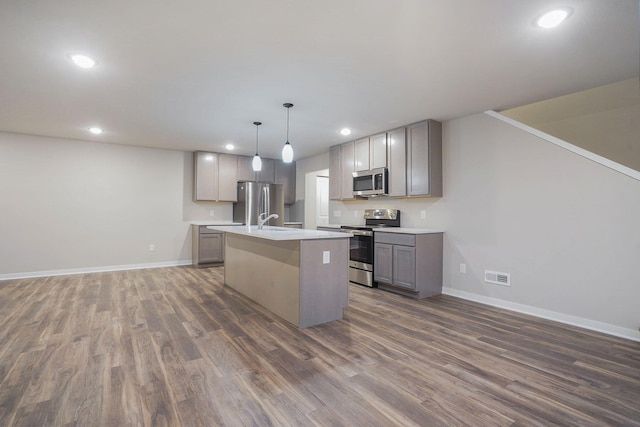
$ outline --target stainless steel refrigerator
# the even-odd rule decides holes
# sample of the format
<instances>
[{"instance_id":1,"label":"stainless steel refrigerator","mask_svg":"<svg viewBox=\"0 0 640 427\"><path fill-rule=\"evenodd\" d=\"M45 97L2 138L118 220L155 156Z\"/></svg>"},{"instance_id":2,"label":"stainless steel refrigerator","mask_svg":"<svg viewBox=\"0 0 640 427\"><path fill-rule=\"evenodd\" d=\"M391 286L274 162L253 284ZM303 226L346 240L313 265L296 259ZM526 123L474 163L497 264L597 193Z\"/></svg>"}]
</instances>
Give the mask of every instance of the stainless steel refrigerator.
<instances>
[{"instance_id":1,"label":"stainless steel refrigerator","mask_svg":"<svg viewBox=\"0 0 640 427\"><path fill-rule=\"evenodd\" d=\"M261 182L246 181L248 182L238 182L237 191L237 201L233 206L233 221L236 222L249 225L258 225L258 216L263 213L268 215L277 214L279 218L274 218L265 223L266 225L277 226L284 226L284 197L282 184L272 184Z\"/></svg>"}]
</instances>

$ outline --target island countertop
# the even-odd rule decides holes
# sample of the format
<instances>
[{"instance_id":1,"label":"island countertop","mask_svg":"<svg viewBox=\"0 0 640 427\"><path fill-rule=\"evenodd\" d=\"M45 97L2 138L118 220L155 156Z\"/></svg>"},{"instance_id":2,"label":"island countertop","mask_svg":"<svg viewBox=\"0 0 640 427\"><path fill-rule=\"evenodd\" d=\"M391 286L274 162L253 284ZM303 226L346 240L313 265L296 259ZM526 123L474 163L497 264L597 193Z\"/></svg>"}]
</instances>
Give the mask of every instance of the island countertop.
<instances>
[{"instance_id":1,"label":"island countertop","mask_svg":"<svg viewBox=\"0 0 640 427\"><path fill-rule=\"evenodd\" d=\"M237 234L254 237L277 241L300 240L335 239L342 239L352 237L346 233L292 228L271 226L264 226L260 231L256 225L249 226L245 225L225 226L208 226L207 228L223 232Z\"/></svg>"}]
</instances>

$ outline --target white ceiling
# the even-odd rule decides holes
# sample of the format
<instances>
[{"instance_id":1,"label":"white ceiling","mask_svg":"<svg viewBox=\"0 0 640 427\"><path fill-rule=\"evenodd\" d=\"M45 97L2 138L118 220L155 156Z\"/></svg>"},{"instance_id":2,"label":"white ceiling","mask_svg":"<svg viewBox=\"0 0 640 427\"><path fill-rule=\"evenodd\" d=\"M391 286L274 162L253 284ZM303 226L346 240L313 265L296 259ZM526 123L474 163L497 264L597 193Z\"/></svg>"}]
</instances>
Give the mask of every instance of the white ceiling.
<instances>
[{"instance_id":1,"label":"white ceiling","mask_svg":"<svg viewBox=\"0 0 640 427\"><path fill-rule=\"evenodd\" d=\"M224 151L223 145L229 141L239 146L235 153L251 155L255 152L255 120L260 121L260 155L278 158L286 134L286 110L281 104L292 101L290 139L298 159L327 151L328 146L427 118L447 120L490 109L508 108L637 76L639 71L638 0L266 0L134 0L2 0L0 7L0 131L184 150ZM541 30L532 23L544 11L561 6L573 9L565 24L553 30ZM96 58L100 64L91 70L76 68L65 55L82 52ZM105 134L91 137L85 129L95 124L105 128ZM355 132L347 138L337 132L347 125Z\"/></svg>"}]
</instances>

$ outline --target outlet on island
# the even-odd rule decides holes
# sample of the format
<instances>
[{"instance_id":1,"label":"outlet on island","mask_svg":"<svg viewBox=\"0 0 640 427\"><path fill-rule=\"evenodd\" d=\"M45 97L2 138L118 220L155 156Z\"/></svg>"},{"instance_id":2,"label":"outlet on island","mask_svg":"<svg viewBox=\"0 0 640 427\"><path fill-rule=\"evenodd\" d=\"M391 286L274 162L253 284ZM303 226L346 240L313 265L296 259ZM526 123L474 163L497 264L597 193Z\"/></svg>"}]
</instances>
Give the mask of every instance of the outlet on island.
<instances>
[{"instance_id":1,"label":"outlet on island","mask_svg":"<svg viewBox=\"0 0 640 427\"><path fill-rule=\"evenodd\" d=\"M149 251L151 252L155 251L155 244L149 244Z\"/></svg>"}]
</instances>

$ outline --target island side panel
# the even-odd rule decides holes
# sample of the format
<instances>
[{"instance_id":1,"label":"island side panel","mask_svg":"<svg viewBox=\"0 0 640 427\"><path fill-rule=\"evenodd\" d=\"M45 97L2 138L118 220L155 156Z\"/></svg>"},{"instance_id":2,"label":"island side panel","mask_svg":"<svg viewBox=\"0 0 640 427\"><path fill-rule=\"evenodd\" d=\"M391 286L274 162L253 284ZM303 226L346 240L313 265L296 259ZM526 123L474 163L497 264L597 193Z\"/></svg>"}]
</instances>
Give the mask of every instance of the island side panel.
<instances>
[{"instance_id":1,"label":"island side panel","mask_svg":"<svg viewBox=\"0 0 640 427\"><path fill-rule=\"evenodd\" d=\"M416 241L416 282L422 284L418 287L419 293L417 297L419 299L441 294L443 285L443 233L435 233L431 234L418 235Z\"/></svg>"},{"instance_id":2,"label":"island side panel","mask_svg":"<svg viewBox=\"0 0 640 427\"><path fill-rule=\"evenodd\" d=\"M299 241L274 241L228 233L226 233L225 258L225 284L236 290L294 325L299 326L299 283L300 271L299 267L300 253Z\"/></svg>"},{"instance_id":3,"label":"island side panel","mask_svg":"<svg viewBox=\"0 0 640 427\"><path fill-rule=\"evenodd\" d=\"M348 306L348 281L349 239L306 240L300 241L300 327L303 328L341 319L343 315L343 308ZM323 255L324 251L329 251L330 263L323 264Z\"/></svg>"}]
</instances>

